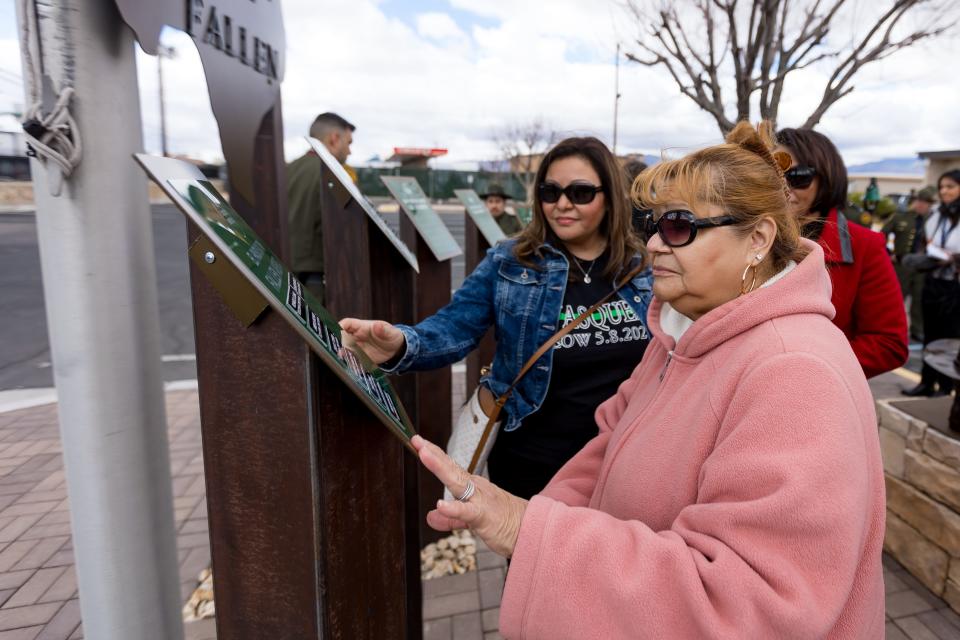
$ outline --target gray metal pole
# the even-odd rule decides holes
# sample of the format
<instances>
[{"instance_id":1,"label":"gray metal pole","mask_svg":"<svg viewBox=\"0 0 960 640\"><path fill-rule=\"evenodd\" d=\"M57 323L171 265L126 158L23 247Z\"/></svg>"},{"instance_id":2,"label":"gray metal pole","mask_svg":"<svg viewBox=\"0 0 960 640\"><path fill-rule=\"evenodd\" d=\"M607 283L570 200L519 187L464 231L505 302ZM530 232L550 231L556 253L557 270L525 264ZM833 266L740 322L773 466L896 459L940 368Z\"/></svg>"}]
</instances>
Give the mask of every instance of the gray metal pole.
<instances>
[{"instance_id":1,"label":"gray metal pole","mask_svg":"<svg viewBox=\"0 0 960 640\"><path fill-rule=\"evenodd\" d=\"M158 83L159 97L159 106L162 154L165 157L169 157L167 143L166 118L163 82L162 61L166 53L164 46L160 45L157 52Z\"/></svg>"},{"instance_id":2,"label":"gray metal pole","mask_svg":"<svg viewBox=\"0 0 960 640\"><path fill-rule=\"evenodd\" d=\"M83 140L83 158L57 198L49 193L50 176L39 161L32 162L45 301L56 384L84 635L99 640L178 640L183 637L168 448L161 370L158 309L151 222L145 179L130 156L143 146L132 33L121 21L113 2L98 0L36 0L43 68L57 89L70 84L76 89L72 109ZM18 2L18 24L24 29L24 14Z\"/></svg>"}]
</instances>

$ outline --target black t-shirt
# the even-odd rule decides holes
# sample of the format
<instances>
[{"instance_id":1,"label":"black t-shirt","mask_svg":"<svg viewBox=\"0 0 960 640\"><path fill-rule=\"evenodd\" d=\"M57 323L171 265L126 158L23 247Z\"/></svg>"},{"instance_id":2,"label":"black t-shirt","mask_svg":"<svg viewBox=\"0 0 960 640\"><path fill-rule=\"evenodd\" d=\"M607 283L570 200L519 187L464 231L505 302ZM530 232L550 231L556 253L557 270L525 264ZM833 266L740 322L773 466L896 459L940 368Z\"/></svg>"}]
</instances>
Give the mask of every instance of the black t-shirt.
<instances>
[{"instance_id":1,"label":"black t-shirt","mask_svg":"<svg viewBox=\"0 0 960 640\"><path fill-rule=\"evenodd\" d=\"M499 433L495 448L515 459L519 458L555 466L555 472L599 432L593 416L597 406L614 394L621 383L628 378L641 359L650 338L643 321L623 299L615 296L554 346L551 377L546 397L539 410L526 418L516 431ZM568 283L560 313L558 328L565 326L609 292L613 286L612 279L601 275L606 259L605 254L592 266L590 284L580 281Z\"/></svg>"}]
</instances>

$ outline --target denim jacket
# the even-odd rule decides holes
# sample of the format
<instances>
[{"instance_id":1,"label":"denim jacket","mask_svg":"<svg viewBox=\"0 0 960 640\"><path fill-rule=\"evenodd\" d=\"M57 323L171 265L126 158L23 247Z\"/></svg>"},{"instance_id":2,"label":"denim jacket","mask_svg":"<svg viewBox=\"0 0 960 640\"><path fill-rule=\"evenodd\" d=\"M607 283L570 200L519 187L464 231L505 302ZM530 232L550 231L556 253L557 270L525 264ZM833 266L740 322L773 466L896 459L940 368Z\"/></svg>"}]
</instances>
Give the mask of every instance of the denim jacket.
<instances>
[{"instance_id":1,"label":"denim jacket","mask_svg":"<svg viewBox=\"0 0 960 640\"><path fill-rule=\"evenodd\" d=\"M505 392L523 365L558 329L558 320L565 293L569 266L566 255L548 245L543 246L543 259L532 258L538 269L521 264L514 255L515 240L506 240L488 251L486 256L455 293L449 303L432 316L414 326L397 325L406 338L406 352L394 367L383 369L388 373L435 369L458 361L475 348L492 324L495 328L496 350L491 372L480 380L496 397ZM517 429L523 419L537 410L546 396L550 380L553 352L551 348L522 379L504 407L505 417L503 428L508 432ZM652 274L648 267L619 290L618 294L645 323L652 293Z\"/></svg>"}]
</instances>

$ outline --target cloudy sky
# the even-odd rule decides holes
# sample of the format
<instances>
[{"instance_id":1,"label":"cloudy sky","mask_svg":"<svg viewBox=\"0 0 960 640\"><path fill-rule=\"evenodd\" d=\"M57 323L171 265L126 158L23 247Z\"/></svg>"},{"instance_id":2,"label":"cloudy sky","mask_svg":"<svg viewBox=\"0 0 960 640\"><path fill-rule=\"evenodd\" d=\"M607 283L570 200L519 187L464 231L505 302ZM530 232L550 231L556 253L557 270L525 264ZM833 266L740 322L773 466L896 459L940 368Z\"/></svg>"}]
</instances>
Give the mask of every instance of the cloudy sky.
<instances>
[{"instance_id":1,"label":"cloudy sky","mask_svg":"<svg viewBox=\"0 0 960 640\"><path fill-rule=\"evenodd\" d=\"M284 0L287 45L287 67L283 90L286 154L291 159L306 149L302 138L317 112L336 110L358 126L351 162L359 165L373 156L388 157L395 145L449 148L446 165L497 158L492 134L504 125L542 118L560 133L588 133L612 141L616 42L629 46L639 27L626 16L617 0L406 0ZM955 36L922 44L866 68L856 80L856 91L833 106L819 128L834 139L850 164L892 157L912 157L917 151L960 148L956 62L960 57L960 37ZM665 70L622 64L618 152L675 153L718 141L720 135L712 119L683 97ZM164 63L170 151L215 160L220 154L216 125L211 113L198 57L187 36L167 29L163 40L178 50L178 58ZM23 102L13 0L0 0L0 112L16 110ZM781 126L800 125L818 100L829 67L817 67L791 76L781 109ZM149 151L160 150L156 59L138 52L145 147ZM860 26L885 2L853 1L840 23ZM837 43L851 36L841 27L834 36Z\"/></svg>"}]
</instances>

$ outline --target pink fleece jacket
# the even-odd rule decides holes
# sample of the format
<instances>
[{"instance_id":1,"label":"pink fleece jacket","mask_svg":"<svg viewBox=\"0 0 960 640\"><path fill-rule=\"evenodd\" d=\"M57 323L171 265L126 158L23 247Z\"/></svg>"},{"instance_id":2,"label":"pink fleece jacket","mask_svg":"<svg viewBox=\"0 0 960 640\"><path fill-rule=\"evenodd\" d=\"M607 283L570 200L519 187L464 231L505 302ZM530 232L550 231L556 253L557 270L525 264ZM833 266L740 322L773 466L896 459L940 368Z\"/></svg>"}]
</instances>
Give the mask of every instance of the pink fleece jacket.
<instances>
[{"instance_id":1,"label":"pink fleece jacket","mask_svg":"<svg viewBox=\"0 0 960 640\"><path fill-rule=\"evenodd\" d=\"M524 516L501 603L500 632L509 639L730 638L882 638L884 634L884 593L881 562L885 509L884 481L872 397L861 368L842 332L831 323L830 283L820 247L806 241L811 253L779 282L728 302L697 320L676 343L659 326L661 304L655 301L648 315L654 339L633 375L595 412L600 434L560 470L541 495L533 497Z\"/></svg>"}]
</instances>

